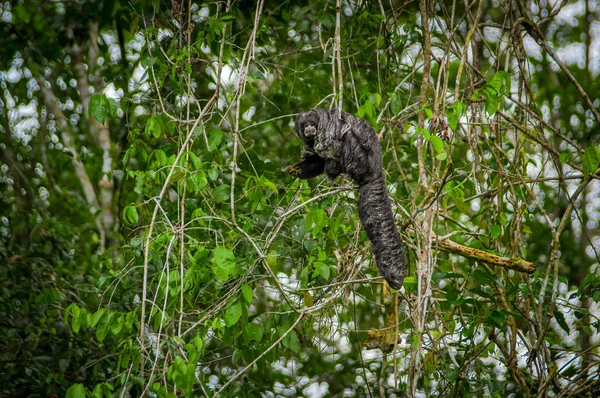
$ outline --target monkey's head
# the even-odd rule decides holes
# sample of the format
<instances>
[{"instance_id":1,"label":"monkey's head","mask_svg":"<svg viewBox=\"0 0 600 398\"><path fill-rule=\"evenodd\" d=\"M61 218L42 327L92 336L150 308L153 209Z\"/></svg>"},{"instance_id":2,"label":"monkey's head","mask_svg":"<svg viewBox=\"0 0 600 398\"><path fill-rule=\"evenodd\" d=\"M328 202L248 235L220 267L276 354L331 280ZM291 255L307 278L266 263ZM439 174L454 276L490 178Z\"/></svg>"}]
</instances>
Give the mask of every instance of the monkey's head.
<instances>
[{"instance_id":1,"label":"monkey's head","mask_svg":"<svg viewBox=\"0 0 600 398\"><path fill-rule=\"evenodd\" d=\"M302 113L297 117L296 123L296 132L299 137L307 144L312 146L315 140L320 120L320 116L318 110L314 109L309 110L309 111Z\"/></svg>"}]
</instances>

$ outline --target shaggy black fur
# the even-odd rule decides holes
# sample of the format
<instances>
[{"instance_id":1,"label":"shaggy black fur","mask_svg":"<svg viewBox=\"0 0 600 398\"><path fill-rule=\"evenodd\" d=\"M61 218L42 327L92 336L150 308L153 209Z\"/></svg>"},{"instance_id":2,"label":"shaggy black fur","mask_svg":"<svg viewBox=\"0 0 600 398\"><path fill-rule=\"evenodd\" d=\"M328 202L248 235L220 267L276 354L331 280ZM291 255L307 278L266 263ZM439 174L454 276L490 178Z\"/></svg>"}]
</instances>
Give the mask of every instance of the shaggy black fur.
<instances>
[{"instance_id":1,"label":"shaggy black fur","mask_svg":"<svg viewBox=\"0 0 600 398\"><path fill-rule=\"evenodd\" d=\"M328 111L319 109L312 109L299 115L296 121L296 132L303 141L304 145L301 162L287 168L286 172L298 178L307 179L317 176L324 172L332 180L342 173L347 174L359 186L358 213L372 246L380 273L392 288L399 289L402 285L406 272L406 262L405 255L394 220L390 199L387 192L383 170L380 144L374 129L365 121L357 117L335 110Z\"/></svg>"}]
</instances>

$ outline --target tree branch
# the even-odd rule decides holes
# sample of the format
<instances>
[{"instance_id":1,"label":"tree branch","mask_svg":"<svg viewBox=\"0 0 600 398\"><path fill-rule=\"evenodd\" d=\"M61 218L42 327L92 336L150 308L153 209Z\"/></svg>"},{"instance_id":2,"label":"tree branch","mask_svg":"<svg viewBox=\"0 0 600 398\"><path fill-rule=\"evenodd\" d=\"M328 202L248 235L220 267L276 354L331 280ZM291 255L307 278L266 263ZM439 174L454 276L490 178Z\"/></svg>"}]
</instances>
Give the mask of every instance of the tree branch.
<instances>
[{"instance_id":1,"label":"tree branch","mask_svg":"<svg viewBox=\"0 0 600 398\"><path fill-rule=\"evenodd\" d=\"M504 257L482 250L473 248L459 244L448 239L445 239L436 235L434 243L438 249L450 253L459 255L463 257L487 263L487 264L500 266L505 268L527 273L533 273L537 268L535 264L518 257Z\"/></svg>"}]
</instances>

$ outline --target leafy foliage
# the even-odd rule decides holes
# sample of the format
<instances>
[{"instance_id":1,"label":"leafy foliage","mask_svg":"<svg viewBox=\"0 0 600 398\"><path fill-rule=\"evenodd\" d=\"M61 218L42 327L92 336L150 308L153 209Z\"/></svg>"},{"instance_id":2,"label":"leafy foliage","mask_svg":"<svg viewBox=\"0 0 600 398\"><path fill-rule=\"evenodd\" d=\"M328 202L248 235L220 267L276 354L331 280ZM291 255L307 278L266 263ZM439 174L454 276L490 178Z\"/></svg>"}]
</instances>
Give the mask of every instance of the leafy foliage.
<instances>
[{"instance_id":1,"label":"leafy foliage","mask_svg":"<svg viewBox=\"0 0 600 398\"><path fill-rule=\"evenodd\" d=\"M51 2L36 0L0 4L1 67L0 78L0 396L262 396L387 395L468 396L595 395L600 388L597 373L599 209L598 70L584 55L581 68L568 60L564 70L544 44L560 49L586 38L586 55L597 41L588 22L598 18L597 8L542 4L476 2L466 11L463 4L436 3L424 8L415 3L306 1L277 4L258 2ZM403 240L409 249L410 269L399 297L381 287L366 236L357 218L355 189L346 179L297 181L281 171L298 158L303 146L293 133L294 115L309 108L339 106L371 123L381 135L384 164ZM474 250L499 260L505 267L473 257ZM530 274L514 270L523 261L537 268Z\"/></svg>"}]
</instances>

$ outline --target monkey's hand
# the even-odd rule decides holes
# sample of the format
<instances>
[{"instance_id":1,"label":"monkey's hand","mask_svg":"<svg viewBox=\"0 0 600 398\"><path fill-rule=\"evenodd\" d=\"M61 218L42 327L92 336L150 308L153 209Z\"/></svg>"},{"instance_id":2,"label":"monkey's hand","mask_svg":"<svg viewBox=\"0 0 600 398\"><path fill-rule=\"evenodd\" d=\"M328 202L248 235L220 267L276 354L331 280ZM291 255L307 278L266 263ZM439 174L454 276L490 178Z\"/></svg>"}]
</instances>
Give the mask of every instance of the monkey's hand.
<instances>
[{"instance_id":1,"label":"monkey's hand","mask_svg":"<svg viewBox=\"0 0 600 398\"><path fill-rule=\"evenodd\" d=\"M294 165L286 167L283 171L288 174L292 175L294 177L304 179L309 179L317 176L323 173L325 168L325 160L317 156L311 156L306 158L302 161Z\"/></svg>"}]
</instances>

